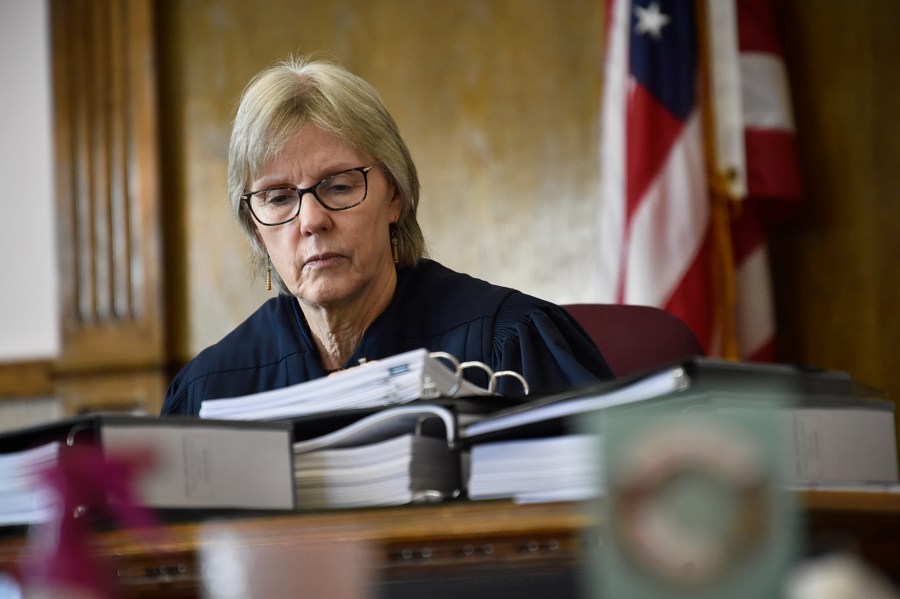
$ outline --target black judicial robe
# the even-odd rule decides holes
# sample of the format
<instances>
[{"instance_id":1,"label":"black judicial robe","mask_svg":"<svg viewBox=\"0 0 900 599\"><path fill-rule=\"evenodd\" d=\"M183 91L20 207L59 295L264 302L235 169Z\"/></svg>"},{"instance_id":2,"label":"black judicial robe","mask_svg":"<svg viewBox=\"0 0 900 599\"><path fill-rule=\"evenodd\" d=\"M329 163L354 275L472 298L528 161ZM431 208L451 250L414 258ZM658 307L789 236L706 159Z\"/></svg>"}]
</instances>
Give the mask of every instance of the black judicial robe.
<instances>
[{"instance_id":1,"label":"black judicial robe","mask_svg":"<svg viewBox=\"0 0 900 599\"><path fill-rule=\"evenodd\" d=\"M388 308L370 325L346 367L357 365L360 359L375 360L418 348L451 353L460 361L481 360L495 371L512 370L523 374L535 395L613 378L612 372L590 338L561 307L512 289L497 286L452 270L425 258L414 267L399 268L397 288ZM289 295L280 295L268 301L218 343L199 353L171 382L161 413L165 414L198 415L203 400L232 397L289 386L326 375L297 299ZM499 394L522 395L517 381L506 377L499 379Z\"/></svg>"}]
</instances>

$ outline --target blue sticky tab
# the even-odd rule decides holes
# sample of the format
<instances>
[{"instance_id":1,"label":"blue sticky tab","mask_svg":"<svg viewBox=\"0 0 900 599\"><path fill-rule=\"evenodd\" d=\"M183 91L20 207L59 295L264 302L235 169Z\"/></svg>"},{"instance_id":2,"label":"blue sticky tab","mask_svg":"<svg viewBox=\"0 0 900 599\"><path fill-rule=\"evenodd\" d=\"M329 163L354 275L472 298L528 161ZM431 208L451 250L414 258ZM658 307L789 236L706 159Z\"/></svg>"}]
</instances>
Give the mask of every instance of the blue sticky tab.
<instances>
[{"instance_id":1,"label":"blue sticky tab","mask_svg":"<svg viewBox=\"0 0 900 599\"><path fill-rule=\"evenodd\" d=\"M388 371L389 376L393 377L407 372L409 371L409 365L405 364L400 365L390 368Z\"/></svg>"}]
</instances>

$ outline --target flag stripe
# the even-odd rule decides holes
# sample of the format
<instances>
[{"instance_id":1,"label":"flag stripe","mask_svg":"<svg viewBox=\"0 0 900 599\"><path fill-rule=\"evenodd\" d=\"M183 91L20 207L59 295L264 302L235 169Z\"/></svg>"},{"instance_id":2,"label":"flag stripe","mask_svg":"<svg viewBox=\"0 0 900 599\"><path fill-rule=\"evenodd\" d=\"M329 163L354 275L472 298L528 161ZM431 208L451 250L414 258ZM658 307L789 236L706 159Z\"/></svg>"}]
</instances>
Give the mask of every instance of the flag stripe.
<instances>
[{"instance_id":1,"label":"flag stripe","mask_svg":"<svg viewBox=\"0 0 900 599\"><path fill-rule=\"evenodd\" d=\"M803 187L797 160L796 136L788 132L775 130L747 130L745 137L748 171L748 188L750 196L761 199L772 198L783 200L799 200L803 194Z\"/></svg>"},{"instance_id":2,"label":"flag stripe","mask_svg":"<svg viewBox=\"0 0 900 599\"><path fill-rule=\"evenodd\" d=\"M732 244L735 263L739 266L738 273L743 266L743 262L758 249L760 245L765 243L765 225L763 218L766 206L761 206L756 202L748 202L743 205L740 213L732 224L731 229Z\"/></svg>"},{"instance_id":3,"label":"flag stripe","mask_svg":"<svg viewBox=\"0 0 900 599\"><path fill-rule=\"evenodd\" d=\"M787 82L787 77L783 62L779 57L770 54L752 53L742 53L740 60L740 74L742 82L742 105L744 122L747 127L758 128L772 128L794 130L794 125L790 105L790 94Z\"/></svg>"},{"instance_id":4,"label":"flag stripe","mask_svg":"<svg viewBox=\"0 0 900 599\"><path fill-rule=\"evenodd\" d=\"M737 288L738 294L737 329L738 342L744 356L759 359L763 356L758 352L770 345L775 333L771 283L768 267L768 254L765 244L760 243L744 260L738 272Z\"/></svg>"},{"instance_id":5,"label":"flag stripe","mask_svg":"<svg viewBox=\"0 0 900 599\"><path fill-rule=\"evenodd\" d=\"M694 333L706 353L710 355L717 353L714 338L714 322L711 316L714 312L713 300L710 290L712 286L710 265L712 250L711 230L707 228L696 253L667 301L657 304L684 321Z\"/></svg>"},{"instance_id":6,"label":"flag stripe","mask_svg":"<svg viewBox=\"0 0 900 599\"><path fill-rule=\"evenodd\" d=\"M600 185L601 191L600 204L597 216L599 255L597 265L600 287L597 301L605 303L622 302L619 294L624 272L622 266L626 234L624 215L626 211L625 190L625 111L628 81L627 72L623 67L627 60L628 44L628 4L619 0L607 0L607 27L606 53L601 121L602 139L600 154Z\"/></svg>"},{"instance_id":7,"label":"flag stripe","mask_svg":"<svg viewBox=\"0 0 900 599\"><path fill-rule=\"evenodd\" d=\"M633 86L629 93L626 136L627 160L627 206L626 223L630 223L648 188L659 175L668 154L672 151L672 147L681 134L684 127L683 122L677 119L642 86Z\"/></svg>"},{"instance_id":8,"label":"flag stripe","mask_svg":"<svg viewBox=\"0 0 900 599\"><path fill-rule=\"evenodd\" d=\"M738 35L736 9L733 3L716 0L707 0L706 9L709 37L709 82L711 94L715 99L715 117L714 121L716 166L719 171L731 175L727 178L728 192L732 198L743 198L746 194L746 189L744 144L742 75L737 40Z\"/></svg>"},{"instance_id":9,"label":"flag stripe","mask_svg":"<svg viewBox=\"0 0 900 599\"><path fill-rule=\"evenodd\" d=\"M661 306L669 300L700 249L708 222L708 200L703 178L690 175L703 171L703 152L699 116L695 110L682 136L674 146L656 180L646 193L629 226L630 237L626 248L628 259L625 272L625 302Z\"/></svg>"},{"instance_id":10,"label":"flag stripe","mask_svg":"<svg viewBox=\"0 0 900 599\"><path fill-rule=\"evenodd\" d=\"M783 52L778 36L771 4L768 0L737 0L739 47L742 52L763 52L782 56Z\"/></svg>"},{"instance_id":11,"label":"flag stripe","mask_svg":"<svg viewBox=\"0 0 900 599\"><path fill-rule=\"evenodd\" d=\"M802 194L788 81L770 0L737 0L743 114L747 195L744 206L732 228L732 234L737 272L737 297L736 322L738 342L743 359L769 361L774 360L775 318L765 233L769 226L785 215L793 206Z\"/></svg>"}]
</instances>

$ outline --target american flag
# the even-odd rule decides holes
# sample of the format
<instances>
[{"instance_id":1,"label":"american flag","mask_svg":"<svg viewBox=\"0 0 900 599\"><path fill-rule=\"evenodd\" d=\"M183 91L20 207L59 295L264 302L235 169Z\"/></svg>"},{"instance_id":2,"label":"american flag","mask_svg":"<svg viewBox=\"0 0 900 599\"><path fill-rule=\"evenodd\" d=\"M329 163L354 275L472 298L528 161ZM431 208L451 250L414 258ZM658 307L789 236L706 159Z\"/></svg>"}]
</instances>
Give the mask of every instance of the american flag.
<instances>
[{"instance_id":1,"label":"american flag","mask_svg":"<svg viewBox=\"0 0 900 599\"><path fill-rule=\"evenodd\" d=\"M604 295L599 301L660 306L683 319L695 333L708 354L759 360L773 359L774 318L765 239L765 230L802 196L787 81L769 0L607 0L607 40L602 121L599 273Z\"/></svg>"}]
</instances>

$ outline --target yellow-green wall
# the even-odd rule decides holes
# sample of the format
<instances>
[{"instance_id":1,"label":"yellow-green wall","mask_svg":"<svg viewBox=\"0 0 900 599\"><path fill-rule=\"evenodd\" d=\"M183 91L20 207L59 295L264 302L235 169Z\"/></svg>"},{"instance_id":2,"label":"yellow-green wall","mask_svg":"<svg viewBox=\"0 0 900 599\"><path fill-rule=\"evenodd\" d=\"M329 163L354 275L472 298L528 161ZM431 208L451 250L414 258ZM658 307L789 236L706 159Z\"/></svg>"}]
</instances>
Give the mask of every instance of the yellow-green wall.
<instances>
[{"instance_id":1,"label":"yellow-green wall","mask_svg":"<svg viewBox=\"0 0 900 599\"><path fill-rule=\"evenodd\" d=\"M315 53L341 62L376 86L396 119L418 165L423 189L419 213L432 256L451 267L561 302L592 299L597 289L591 267L596 229L593 222L598 186L597 152L601 57L601 17L599 1L449 1L343 0L333 1L271 0L256 3L230 0L165 3L160 15L169 174L174 178L174 201L183 201L187 261L181 300L187 310L186 337L177 342L187 355L214 341L255 308L265 296L259 283L252 287L245 273L247 246L228 212L225 193L226 149L230 122L239 92L254 73L289 54Z\"/></svg>"}]
</instances>

